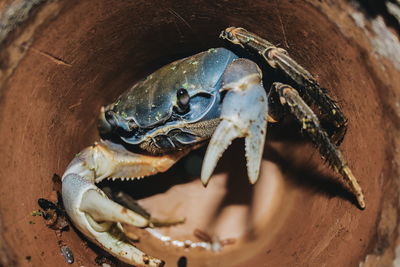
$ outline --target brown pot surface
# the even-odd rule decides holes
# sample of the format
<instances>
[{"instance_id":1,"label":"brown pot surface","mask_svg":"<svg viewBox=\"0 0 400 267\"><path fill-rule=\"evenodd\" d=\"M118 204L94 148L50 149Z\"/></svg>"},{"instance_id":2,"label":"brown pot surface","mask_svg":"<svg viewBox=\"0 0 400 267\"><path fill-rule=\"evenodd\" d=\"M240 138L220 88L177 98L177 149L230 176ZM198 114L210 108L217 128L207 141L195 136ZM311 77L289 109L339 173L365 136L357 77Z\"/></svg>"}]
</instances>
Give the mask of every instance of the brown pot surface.
<instances>
[{"instance_id":1,"label":"brown pot surface","mask_svg":"<svg viewBox=\"0 0 400 267\"><path fill-rule=\"evenodd\" d=\"M38 208L37 199L50 197L53 190L53 173L61 175L75 154L98 139L96 120L100 107L112 101L135 82L171 61L214 47L228 47L244 57L248 52L235 48L218 38L219 32L229 26L242 26L285 48L296 60L310 71L337 102L349 119L349 127L341 149L365 193L367 209L358 210L353 198L337 175L326 166L318 153L300 133L299 127L290 118L269 126L260 181L254 187L247 182L243 143L236 140L224 155L208 187L202 188L197 172L184 171L196 167L205 151L196 152L164 174L132 182L114 182L113 190L122 189L134 197L156 217L187 217L185 224L156 231L177 240L199 241L198 230L229 244L217 253L198 248L181 248L158 239L145 230L131 229L142 238L137 246L148 254L165 260L168 267L187 262L187 266L357 266L369 254L392 255L397 236L398 198L398 136L399 119L394 100L400 94L399 69L374 48L366 29L358 27L349 15L356 12L345 3L335 4L299 1L240 1L236 3L224 1L100 1L56 1L33 6L28 18L10 31L4 40L0 39L0 58L1 62L0 91L0 177L2 184L0 191L0 250L5 256L3 261L11 265L30 266L65 266L65 260L60 254L60 245L67 245L74 252L75 260L72 266L96 266L95 259L100 250L90 244L73 228L68 232L58 233L46 227L42 218L30 215ZM270 68L265 68L266 84L282 77ZM9 2L2 7L18 9L17 2Z\"/></svg>"}]
</instances>

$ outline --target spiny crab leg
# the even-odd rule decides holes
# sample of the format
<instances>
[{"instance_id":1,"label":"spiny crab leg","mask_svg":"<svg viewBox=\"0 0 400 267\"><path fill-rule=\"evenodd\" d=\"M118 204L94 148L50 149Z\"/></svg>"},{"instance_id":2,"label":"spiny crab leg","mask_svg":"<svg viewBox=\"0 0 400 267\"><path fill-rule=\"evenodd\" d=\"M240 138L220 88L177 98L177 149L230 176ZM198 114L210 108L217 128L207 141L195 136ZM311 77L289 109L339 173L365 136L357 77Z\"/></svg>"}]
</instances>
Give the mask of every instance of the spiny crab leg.
<instances>
[{"instance_id":1,"label":"spiny crab leg","mask_svg":"<svg viewBox=\"0 0 400 267\"><path fill-rule=\"evenodd\" d=\"M321 155L334 170L341 175L346 182L357 199L358 204L361 209L365 209L366 205L364 195L360 186L344 158L341 152L330 140L326 132L321 126L319 120L312 110L304 101L300 96L297 90L290 86L280 83L274 83L271 88L278 93L280 104L288 107L289 112L293 114L298 122L301 124L302 129L309 137L314 144L319 150Z\"/></svg>"},{"instance_id":2,"label":"spiny crab leg","mask_svg":"<svg viewBox=\"0 0 400 267\"><path fill-rule=\"evenodd\" d=\"M246 59L241 58L234 61L226 70L222 79L222 90L227 92L222 106L221 117L222 120L215 131L209 143L203 163L201 175L201 180L205 186L208 182L217 162L224 152L234 139L244 137L247 163L247 168L249 180L253 184L258 180L260 167L264 146L266 131L268 111L268 105L267 96L261 80L261 72L255 63Z\"/></svg>"},{"instance_id":3,"label":"spiny crab leg","mask_svg":"<svg viewBox=\"0 0 400 267\"><path fill-rule=\"evenodd\" d=\"M128 151L121 146L107 142L101 142L87 148L77 155L69 165L62 178L62 192L63 200L66 211L76 227L88 237L114 255L127 262L139 266L163 266L163 261L146 255L131 244L128 237L123 232L122 223L142 227L149 227L182 223L183 219L173 221L171 220L165 222L143 215L138 212L126 208L109 199L95 184L106 178L135 179L165 171L189 151L180 151L173 155L155 156L140 155Z\"/></svg>"}]
</instances>

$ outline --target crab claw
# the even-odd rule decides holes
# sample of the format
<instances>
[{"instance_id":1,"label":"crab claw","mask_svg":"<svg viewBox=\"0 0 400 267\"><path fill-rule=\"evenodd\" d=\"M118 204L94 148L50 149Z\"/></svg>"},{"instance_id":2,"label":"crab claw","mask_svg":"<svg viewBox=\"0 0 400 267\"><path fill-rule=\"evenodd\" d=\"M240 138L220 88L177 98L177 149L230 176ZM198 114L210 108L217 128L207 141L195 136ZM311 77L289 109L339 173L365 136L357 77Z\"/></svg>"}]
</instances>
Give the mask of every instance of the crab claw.
<instances>
[{"instance_id":1,"label":"crab claw","mask_svg":"<svg viewBox=\"0 0 400 267\"><path fill-rule=\"evenodd\" d=\"M245 59L237 59L227 68L222 79L223 86L222 90L228 91L224 97L221 114L222 121L218 126L211 139L203 162L201 177L201 181L206 186L220 157L234 139L244 137L247 163L247 168L249 180L253 185L258 179L265 139L268 113L268 105L267 96L261 80L261 72L256 64L249 60Z\"/></svg>"},{"instance_id":2,"label":"crab claw","mask_svg":"<svg viewBox=\"0 0 400 267\"><path fill-rule=\"evenodd\" d=\"M87 148L77 155L68 167L62 178L62 196L65 209L71 220L80 231L93 241L101 246L107 251L123 261L140 266L164 266L164 261L149 256L133 246L123 229L122 224L127 224L142 228L158 225L169 225L184 222L180 220L164 222L154 219L140 211L131 210L109 199L95 184L106 178L111 178L133 179L165 171L188 152L179 152L178 154L159 157L134 154L115 144L103 142Z\"/></svg>"}]
</instances>

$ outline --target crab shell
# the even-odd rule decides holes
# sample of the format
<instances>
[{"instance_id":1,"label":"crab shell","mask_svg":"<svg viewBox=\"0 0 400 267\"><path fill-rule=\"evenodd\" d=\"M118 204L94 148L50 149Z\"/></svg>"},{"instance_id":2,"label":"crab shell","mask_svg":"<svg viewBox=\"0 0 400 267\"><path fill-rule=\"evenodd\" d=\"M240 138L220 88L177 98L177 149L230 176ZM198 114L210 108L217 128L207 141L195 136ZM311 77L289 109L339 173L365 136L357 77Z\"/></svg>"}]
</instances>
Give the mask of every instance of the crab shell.
<instances>
[{"instance_id":1,"label":"crab shell","mask_svg":"<svg viewBox=\"0 0 400 267\"><path fill-rule=\"evenodd\" d=\"M99 125L100 132L104 134L112 132L120 137L126 144L138 145L143 149L153 154L159 154L189 146L209 139L220 120L222 100L221 95L222 77L227 68L237 57L233 52L223 48L216 48L176 61L161 68L133 86L119 97L115 102L105 107L100 114ZM180 88L186 90L190 98L189 105L185 111L180 110L177 98L177 92Z\"/></svg>"}]
</instances>

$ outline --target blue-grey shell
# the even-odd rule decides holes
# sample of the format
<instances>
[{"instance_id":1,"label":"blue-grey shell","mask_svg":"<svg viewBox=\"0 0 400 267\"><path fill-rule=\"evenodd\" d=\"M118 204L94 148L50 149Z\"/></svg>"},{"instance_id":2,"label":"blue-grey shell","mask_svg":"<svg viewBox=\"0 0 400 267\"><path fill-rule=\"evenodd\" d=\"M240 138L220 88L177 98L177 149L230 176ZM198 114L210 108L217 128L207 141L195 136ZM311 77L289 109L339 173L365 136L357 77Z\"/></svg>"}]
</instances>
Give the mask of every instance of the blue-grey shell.
<instances>
[{"instance_id":1,"label":"blue-grey shell","mask_svg":"<svg viewBox=\"0 0 400 267\"><path fill-rule=\"evenodd\" d=\"M178 89L182 88L186 89L191 97L200 94L209 94L209 99L196 103L191 100L190 112L186 114L184 119L191 121L195 121L204 116L208 106L212 104L216 97L220 84L220 79L226 68L237 56L227 49L221 48L216 48L195 55L166 65L150 75L144 80L139 82L119 97L113 110L124 119L133 119L138 126L142 128L146 128L151 127L157 124L161 124L170 118L173 111L173 106L176 105L176 93Z\"/></svg>"}]
</instances>

